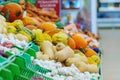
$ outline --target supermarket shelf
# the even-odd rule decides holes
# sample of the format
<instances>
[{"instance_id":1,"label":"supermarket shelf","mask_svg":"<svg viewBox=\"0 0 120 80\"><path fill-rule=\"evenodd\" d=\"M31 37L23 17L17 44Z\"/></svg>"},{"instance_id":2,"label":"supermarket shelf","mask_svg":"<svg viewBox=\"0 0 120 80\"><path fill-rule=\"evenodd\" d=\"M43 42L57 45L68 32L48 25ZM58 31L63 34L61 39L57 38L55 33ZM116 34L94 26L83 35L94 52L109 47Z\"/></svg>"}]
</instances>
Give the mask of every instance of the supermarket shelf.
<instances>
[{"instance_id":1,"label":"supermarket shelf","mask_svg":"<svg viewBox=\"0 0 120 80\"><path fill-rule=\"evenodd\" d=\"M118 27L120 27L120 18L105 18L101 19L98 19L97 22L99 27L109 27L107 26L111 27L115 27L113 26Z\"/></svg>"},{"instance_id":2,"label":"supermarket shelf","mask_svg":"<svg viewBox=\"0 0 120 80\"><path fill-rule=\"evenodd\" d=\"M108 22L113 23L120 23L120 18L98 18L97 21L99 23L104 23Z\"/></svg>"},{"instance_id":3,"label":"supermarket shelf","mask_svg":"<svg viewBox=\"0 0 120 80\"><path fill-rule=\"evenodd\" d=\"M119 3L120 1L120 0L100 0L101 3Z\"/></svg>"},{"instance_id":4,"label":"supermarket shelf","mask_svg":"<svg viewBox=\"0 0 120 80\"><path fill-rule=\"evenodd\" d=\"M103 12L107 11L106 12L110 11L108 12L120 11L120 8L116 8L110 7L108 8L99 8L99 11Z\"/></svg>"},{"instance_id":5,"label":"supermarket shelf","mask_svg":"<svg viewBox=\"0 0 120 80\"><path fill-rule=\"evenodd\" d=\"M109 28L107 27L115 28L113 27L118 28L116 27L120 28L120 23L115 24L111 24L103 23L105 24L101 23L98 23L98 27L104 27Z\"/></svg>"}]
</instances>

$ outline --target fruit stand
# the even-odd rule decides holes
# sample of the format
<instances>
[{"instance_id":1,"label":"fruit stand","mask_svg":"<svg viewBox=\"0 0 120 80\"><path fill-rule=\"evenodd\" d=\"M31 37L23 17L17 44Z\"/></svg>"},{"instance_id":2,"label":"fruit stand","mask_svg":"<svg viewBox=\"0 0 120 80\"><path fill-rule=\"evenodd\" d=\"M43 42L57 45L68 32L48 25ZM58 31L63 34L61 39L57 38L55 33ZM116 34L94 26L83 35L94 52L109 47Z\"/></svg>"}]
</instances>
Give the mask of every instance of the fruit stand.
<instances>
[{"instance_id":1,"label":"fruit stand","mask_svg":"<svg viewBox=\"0 0 120 80\"><path fill-rule=\"evenodd\" d=\"M81 31L83 30L78 30L76 24L72 24L64 25L60 23L60 19L54 11L55 10L43 10L36 7L32 4L28 2L25 2L22 0L18 3L9 2L5 4L4 4L1 10L0 19L0 80L99 80L101 75L100 74L100 64L101 60L100 58L101 54L99 40L100 37L94 34L87 30Z\"/></svg>"}]
</instances>

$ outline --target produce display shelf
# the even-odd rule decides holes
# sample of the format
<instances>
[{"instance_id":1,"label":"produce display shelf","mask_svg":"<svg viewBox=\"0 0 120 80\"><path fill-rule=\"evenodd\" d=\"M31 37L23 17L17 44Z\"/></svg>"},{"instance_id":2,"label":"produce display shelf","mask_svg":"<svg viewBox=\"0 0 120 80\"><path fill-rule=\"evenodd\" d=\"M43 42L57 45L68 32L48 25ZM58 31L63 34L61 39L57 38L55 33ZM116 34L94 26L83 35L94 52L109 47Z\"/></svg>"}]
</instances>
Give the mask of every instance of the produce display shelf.
<instances>
[{"instance_id":1,"label":"produce display shelf","mask_svg":"<svg viewBox=\"0 0 120 80\"><path fill-rule=\"evenodd\" d=\"M102 71L101 67L102 65L102 60L99 66L99 71L100 69L99 73L100 75L99 80L103 80ZM102 54L101 57L102 59Z\"/></svg>"},{"instance_id":2,"label":"produce display shelf","mask_svg":"<svg viewBox=\"0 0 120 80\"><path fill-rule=\"evenodd\" d=\"M99 69L99 73L100 75L99 80L103 80L102 77L102 69L101 68L102 64L100 62Z\"/></svg>"},{"instance_id":3,"label":"produce display shelf","mask_svg":"<svg viewBox=\"0 0 120 80\"><path fill-rule=\"evenodd\" d=\"M101 62L99 66L99 73L100 75L99 80L103 80L102 71L102 67L101 69L102 63L102 56L103 50L102 52L103 48L102 45L101 40L99 40L100 46L100 50L99 54L98 54L101 60Z\"/></svg>"}]
</instances>

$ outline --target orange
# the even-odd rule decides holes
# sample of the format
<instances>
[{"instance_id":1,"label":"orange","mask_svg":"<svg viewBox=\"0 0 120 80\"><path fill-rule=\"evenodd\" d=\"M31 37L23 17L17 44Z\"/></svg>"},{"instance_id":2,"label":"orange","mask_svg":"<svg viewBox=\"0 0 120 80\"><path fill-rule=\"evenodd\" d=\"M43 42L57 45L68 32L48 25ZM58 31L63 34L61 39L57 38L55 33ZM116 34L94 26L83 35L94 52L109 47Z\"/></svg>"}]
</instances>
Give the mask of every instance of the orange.
<instances>
[{"instance_id":1,"label":"orange","mask_svg":"<svg viewBox=\"0 0 120 80\"><path fill-rule=\"evenodd\" d=\"M85 56L86 55L88 57L90 57L94 55L97 55L97 53L93 50L89 48L86 48Z\"/></svg>"},{"instance_id":2,"label":"orange","mask_svg":"<svg viewBox=\"0 0 120 80\"><path fill-rule=\"evenodd\" d=\"M25 26L28 25L32 25L39 26L40 24L40 23L37 19L30 17L27 16L22 19L22 20Z\"/></svg>"},{"instance_id":3,"label":"orange","mask_svg":"<svg viewBox=\"0 0 120 80\"><path fill-rule=\"evenodd\" d=\"M67 43L70 47L71 49L75 49L76 47L75 41L70 37L69 36Z\"/></svg>"},{"instance_id":4,"label":"orange","mask_svg":"<svg viewBox=\"0 0 120 80\"><path fill-rule=\"evenodd\" d=\"M37 27L33 25L29 25L25 26L25 27L31 30L36 29L37 29Z\"/></svg>"},{"instance_id":5,"label":"orange","mask_svg":"<svg viewBox=\"0 0 120 80\"><path fill-rule=\"evenodd\" d=\"M76 49L85 48L87 47L87 41L85 39L78 35L73 35L72 38L75 42L76 46Z\"/></svg>"},{"instance_id":6,"label":"orange","mask_svg":"<svg viewBox=\"0 0 120 80\"><path fill-rule=\"evenodd\" d=\"M43 22L40 26L40 28L44 30L44 31L48 31L56 29L56 25L54 23L50 22Z\"/></svg>"}]
</instances>

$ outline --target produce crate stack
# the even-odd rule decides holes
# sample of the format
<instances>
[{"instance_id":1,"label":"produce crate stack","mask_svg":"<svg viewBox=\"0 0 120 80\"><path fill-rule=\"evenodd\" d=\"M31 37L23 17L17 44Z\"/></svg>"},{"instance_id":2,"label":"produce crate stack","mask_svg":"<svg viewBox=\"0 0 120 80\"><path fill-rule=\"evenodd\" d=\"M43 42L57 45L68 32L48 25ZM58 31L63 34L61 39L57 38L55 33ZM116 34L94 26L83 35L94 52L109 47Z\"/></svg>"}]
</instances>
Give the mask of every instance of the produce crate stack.
<instances>
[{"instance_id":1,"label":"produce crate stack","mask_svg":"<svg viewBox=\"0 0 120 80\"><path fill-rule=\"evenodd\" d=\"M4 5L3 6L1 10L0 21L0 80L99 80L100 76L100 70L99 72L101 59L100 58L101 54L99 42L100 37L95 35L89 31L87 30L81 31L83 30L78 30L76 24L63 25L60 21L60 19L53 10L48 11L37 8L32 4L28 2L21 2L12 3L15 1L11 1L7 3L0 3ZM26 15L23 14L26 13Z\"/></svg>"}]
</instances>

